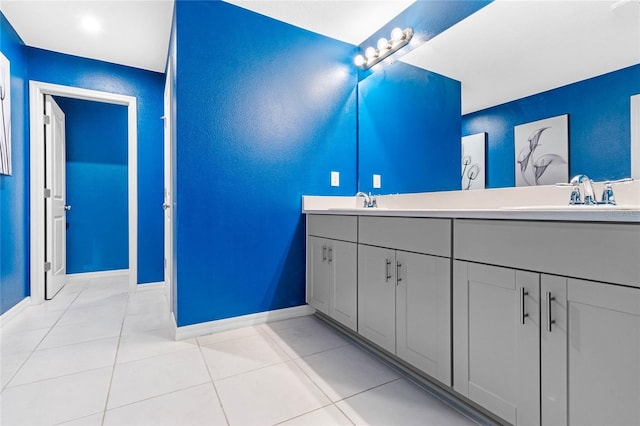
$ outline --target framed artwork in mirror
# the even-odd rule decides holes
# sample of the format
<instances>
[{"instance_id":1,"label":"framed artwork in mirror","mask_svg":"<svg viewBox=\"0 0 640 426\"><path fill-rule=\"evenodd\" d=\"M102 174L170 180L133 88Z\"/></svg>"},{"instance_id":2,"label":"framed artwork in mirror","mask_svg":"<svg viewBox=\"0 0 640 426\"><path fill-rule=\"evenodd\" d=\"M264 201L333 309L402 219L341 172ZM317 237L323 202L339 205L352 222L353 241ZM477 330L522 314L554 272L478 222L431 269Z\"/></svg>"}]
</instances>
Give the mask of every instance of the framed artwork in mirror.
<instances>
[{"instance_id":1,"label":"framed artwork in mirror","mask_svg":"<svg viewBox=\"0 0 640 426\"><path fill-rule=\"evenodd\" d=\"M549 185L568 181L568 114L558 116L514 126L514 141L516 158L515 163L515 178L516 186L530 186Z\"/></svg>"},{"instance_id":2,"label":"framed artwork in mirror","mask_svg":"<svg viewBox=\"0 0 640 426\"><path fill-rule=\"evenodd\" d=\"M11 148L11 108L10 85L10 64L7 58L0 52L0 174L8 175L12 175Z\"/></svg>"},{"instance_id":3,"label":"framed artwork in mirror","mask_svg":"<svg viewBox=\"0 0 640 426\"><path fill-rule=\"evenodd\" d=\"M487 133L483 132L462 137L461 164L461 190L485 189L485 150Z\"/></svg>"}]
</instances>

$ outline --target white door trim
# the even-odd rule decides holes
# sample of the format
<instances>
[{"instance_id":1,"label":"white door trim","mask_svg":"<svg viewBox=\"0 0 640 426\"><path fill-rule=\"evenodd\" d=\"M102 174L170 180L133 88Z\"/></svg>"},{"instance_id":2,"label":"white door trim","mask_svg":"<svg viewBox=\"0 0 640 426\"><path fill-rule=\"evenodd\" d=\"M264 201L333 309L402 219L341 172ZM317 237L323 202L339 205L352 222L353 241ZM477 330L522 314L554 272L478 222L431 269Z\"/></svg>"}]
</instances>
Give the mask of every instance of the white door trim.
<instances>
[{"instance_id":1,"label":"white door trim","mask_svg":"<svg viewBox=\"0 0 640 426\"><path fill-rule=\"evenodd\" d=\"M129 273L129 292L136 292L137 280L138 196L137 185L137 101L135 97L34 81L29 81L30 152L30 274L30 295L32 303L37 304L43 302L45 289L44 282L45 273L44 266L45 249L44 242L45 229L44 174L45 164L44 147L44 95L60 96L128 106L128 183Z\"/></svg>"},{"instance_id":2,"label":"white door trim","mask_svg":"<svg viewBox=\"0 0 640 426\"><path fill-rule=\"evenodd\" d=\"M640 179L640 94L631 96L631 177L635 179Z\"/></svg>"}]
</instances>

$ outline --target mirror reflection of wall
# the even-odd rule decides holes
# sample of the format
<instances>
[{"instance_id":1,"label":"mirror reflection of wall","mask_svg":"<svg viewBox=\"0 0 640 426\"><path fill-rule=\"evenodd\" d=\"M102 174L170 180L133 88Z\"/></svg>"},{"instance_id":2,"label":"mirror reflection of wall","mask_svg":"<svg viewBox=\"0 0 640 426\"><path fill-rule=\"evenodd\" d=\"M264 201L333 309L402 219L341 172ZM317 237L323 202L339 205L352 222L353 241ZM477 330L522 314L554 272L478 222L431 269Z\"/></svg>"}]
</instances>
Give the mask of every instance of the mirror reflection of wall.
<instances>
[{"instance_id":1,"label":"mirror reflection of wall","mask_svg":"<svg viewBox=\"0 0 640 426\"><path fill-rule=\"evenodd\" d=\"M359 187L361 191L376 193L404 193L460 189L460 183L458 166L460 155L460 82L401 62L397 62L374 74L359 83L358 89ZM380 174L381 188L373 188L373 174Z\"/></svg>"},{"instance_id":2,"label":"mirror reflection of wall","mask_svg":"<svg viewBox=\"0 0 640 426\"><path fill-rule=\"evenodd\" d=\"M492 2L462 21L439 33L401 57L399 61L460 81L462 90L462 117L459 137L482 132L487 132L486 161L486 188L515 186L515 169L514 126L565 114L569 115L569 175L583 173L595 180L616 179L631 176L631 97L640 93L640 3L619 1L582 2L550 1L546 2ZM365 133L359 137L359 188L368 191L370 187L372 158L399 155L393 149L402 138L402 151L436 158L453 156L446 143L429 142L426 149L424 138L400 135L381 148L381 139ZM395 181L390 189L383 174L380 193L428 191L450 189L447 174L439 170L437 175L420 182L420 176L405 172L407 182ZM404 13L414 15L414 31L420 35L427 18L416 16L422 10L414 3ZM400 72L389 71L396 63L384 69L386 76L377 78L378 84L390 87L401 85L390 80L397 74L409 85ZM412 92L404 101L414 103L414 120L419 123L424 104L411 99ZM366 109L359 110L359 120L367 121L372 105L365 101ZM409 23L395 19L388 26L402 26ZM417 94L422 89L418 79L412 86ZM359 84L374 86L370 76ZM460 158L450 164L458 172ZM395 158L393 164L403 164L414 159L401 161ZM404 121L404 127L414 126ZM369 97L374 89L368 87Z\"/></svg>"}]
</instances>

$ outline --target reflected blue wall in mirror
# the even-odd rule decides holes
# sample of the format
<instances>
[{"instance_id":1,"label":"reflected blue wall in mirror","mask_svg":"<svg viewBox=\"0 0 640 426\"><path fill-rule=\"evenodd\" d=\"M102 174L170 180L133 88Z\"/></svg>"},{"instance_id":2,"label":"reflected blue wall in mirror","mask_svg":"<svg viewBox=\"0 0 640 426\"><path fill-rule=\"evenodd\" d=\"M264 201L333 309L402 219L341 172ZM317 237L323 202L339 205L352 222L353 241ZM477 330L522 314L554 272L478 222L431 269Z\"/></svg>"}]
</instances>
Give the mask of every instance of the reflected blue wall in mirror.
<instances>
[{"instance_id":1,"label":"reflected blue wall in mirror","mask_svg":"<svg viewBox=\"0 0 640 426\"><path fill-rule=\"evenodd\" d=\"M597 181L630 177L630 140L631 136L630 113L630 96L640 93L640 64L630 67L473 113L464 116L462 122L462 136L487 131L487 188L510 187L515 185L513 166L515 160L514 145L514 126L521 124L562 114L569 114L569 176L584 174Z\"/></svg>"},{"instance_id":2,"label":"reflected blue wall in mirror","mask_svg":"<svg viewBox=\"0 0 640 426\"><path fill-rule=\"evenodd\" d=\"M372 75L358 84L358 130L359 190L379 194L434 191L460 189L459 163L461 150L460 145L461 112L460 82L404 63L398 62ZM372 174L381 174L381 189L373 189Z\"/></svg>"}]
</instances>

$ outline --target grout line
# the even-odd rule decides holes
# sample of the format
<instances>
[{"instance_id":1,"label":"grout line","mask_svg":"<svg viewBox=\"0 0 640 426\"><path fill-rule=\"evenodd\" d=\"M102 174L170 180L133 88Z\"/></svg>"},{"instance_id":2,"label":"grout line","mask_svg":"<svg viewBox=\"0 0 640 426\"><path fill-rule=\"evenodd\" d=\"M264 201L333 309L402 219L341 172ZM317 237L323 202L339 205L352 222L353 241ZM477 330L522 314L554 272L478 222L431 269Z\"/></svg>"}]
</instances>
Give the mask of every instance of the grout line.
<instances>
[{"instance_id":1,"label":"grout line","mask_svg":"<svg viewBox=\"0 0 640 426\"><path fill-rule=\"evenodd\" d=\"M322 410L328 407L333 406L335 407L335 404L331 403L326 405L325 405L309 411L292 417L279 422L274 424L273 426L277 426L295 419L297 419L309 414L317 411ZM352 424L351 420L347 418Z\"/></svg>"},{"instance_id":2,"label":"grout line","mask_svg":"<svg viewBox=\"0 0 640 426\"><path fill-rule=\"evenodd\" d=\"M213 387L220 409L221 409L227 425L230 425L230 423L225 409L221 399L210 370L209 366L203 353L200 344L196 340L199 352L207 370L210 380L211 384Z\"/></svg>"},{"instance_id":3,"label":"grout line","mask_svg":"<svg viewBox=\"0 0 640 426\"><path fill-rule=\"evenodd\" d=\"M120 331L116 347L116 350L113 362L112 370L108 388L107 395L105 401L104 408L100 425L104 425L108 404L110 397L115 371L117 364L118 354L120 349L120 345L126 317L126 314L130 299L130 295L127 293L127 298L121 324Z\"/></svg>"},{"instance_id":4,"label":"grout line","mask_svg":"<svg viewBox=\"0 0 640 426\"><path fill-rule=\"evenodd\" d=\"M58 323L65 314L69 309L72 304L76 301L82 291L82 289L76 296L62 312L59 318L50 326L48 330L40 340L35 346L29 353L29 354L14 372L1 390L6 390L11 382L17 374L31 357L35 351L36 351L51 332L51 331Z\"/></svg>"}]
</instances>

